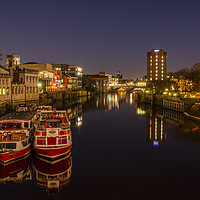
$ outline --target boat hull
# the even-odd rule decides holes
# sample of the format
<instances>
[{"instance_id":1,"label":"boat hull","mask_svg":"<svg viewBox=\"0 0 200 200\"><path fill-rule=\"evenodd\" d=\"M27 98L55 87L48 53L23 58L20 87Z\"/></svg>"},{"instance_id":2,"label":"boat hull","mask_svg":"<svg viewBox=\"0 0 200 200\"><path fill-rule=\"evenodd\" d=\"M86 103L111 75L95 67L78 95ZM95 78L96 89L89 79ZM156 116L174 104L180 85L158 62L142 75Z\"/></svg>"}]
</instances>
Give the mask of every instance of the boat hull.
<instances>
[{"instance_id":1,"label":"boat hull","mask_svg":"<svg viewBox=\"0 0 200 200\"><path fill-rule=\"evenodd\" d=\"M12 162L14 162L27 156L29 155L27 154L29 154L31 150L31 146L29 145L28 147L22 150L14 152L10 152L0 153L0 162L3 164L8 164Z\"/></svg>"},{"instance_id":2,"label":"boat hull","mask_svg":"<svg viewBox=\"0 0 200 200\"><path fill-rule=\"evenodd\" d=\"M5 165L4 164L0 164L0 179L4 179L4 178L12 176L25 169L29 165L30 165L31 160L31 156L30 155L32 154L27 154L27 156L26 157L10 163Z\"/></svg>"},{"instance_id":3,"label":"boat hull","mask_svg":"<svg viewBox=\"0 0 200 200\"><path fill-rule=\"evenodd\" d=\"M72 144L68 146L58 147L40 147L34 146L35 151L38 156L45 158L48 160L54 160L59 159L66 156L67 155L71 152L71 150Z\"/></svg>"}]
</instances>

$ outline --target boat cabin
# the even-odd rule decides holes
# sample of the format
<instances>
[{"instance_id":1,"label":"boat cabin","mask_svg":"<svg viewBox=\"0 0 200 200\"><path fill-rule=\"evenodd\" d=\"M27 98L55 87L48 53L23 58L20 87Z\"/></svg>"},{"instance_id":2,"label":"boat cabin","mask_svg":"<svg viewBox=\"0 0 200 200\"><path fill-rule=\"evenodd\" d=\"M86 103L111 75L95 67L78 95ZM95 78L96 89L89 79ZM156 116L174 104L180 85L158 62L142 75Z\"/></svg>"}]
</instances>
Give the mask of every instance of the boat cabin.
<instances>
[{"instance_id":1,"label":"boat cabin","mask_svg":"<svg viewBox=\"0 0 200 200\"><path fill-rule=\"evenodd\" d=\"M33 122L28 120L15 120L17 121L9 120L1 120L0 123L0 134L4 133L5 132L18 132L24 130L22 131L31 130L29 129L33 128Z\"/></svg>"},{"instance_id":2,"label":"boat cabin","mask_svg":"<svg viewBox=\"0 0 200 200\"><path fill-rule=\"evenodd\" d=\"M58 119L64 117L68 118L67 117L67 112L65 111L42 111L36 114L38 115L36 117L38 121L45 121L47 119Z\"/></svg>"},{"instance_id":3,"label":"boat cabin","mask_svg":"<svg viewBox=\"0 0 200 200\"><path fill-rule=\"evenodd\" d=\"M0 143L0 153L8 151L10 152L11 150L11 152L14 151L18 151L25 148L26 147L28 146L26 145L30 145L31 141L29 140L31 139L25 136L25 138L22 138L22 137L18 136L14 138L14 136L13 138L11 135L10 140L1 140ZM19 140L19 137L21 138Z\"/></svg>"}]
</instances>

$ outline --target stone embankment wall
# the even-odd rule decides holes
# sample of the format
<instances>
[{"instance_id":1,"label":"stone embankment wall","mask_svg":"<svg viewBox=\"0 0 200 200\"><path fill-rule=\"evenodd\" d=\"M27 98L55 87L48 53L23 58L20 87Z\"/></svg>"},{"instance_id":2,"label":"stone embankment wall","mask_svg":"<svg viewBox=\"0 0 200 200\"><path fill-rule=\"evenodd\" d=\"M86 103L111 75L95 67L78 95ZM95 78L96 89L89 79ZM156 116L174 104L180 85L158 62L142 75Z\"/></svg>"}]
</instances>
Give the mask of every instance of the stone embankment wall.
<instances>
[{"instance_id":1,"label":"stone embankment wall","mask_svg":"<svg viewBox=\"0 0 200 200\"><path fill-rule=\"evenodd\" d=\"M71 104L78 102L76 103L81 103L81 97L86 97L86 98L91 95L90 92L89 92L82 90L77 91L71 90L63 90L59 91L54 91L40 94L40 104L51 104L53 102L60 101L64 101Z\"/></svg>"}]
</instances>

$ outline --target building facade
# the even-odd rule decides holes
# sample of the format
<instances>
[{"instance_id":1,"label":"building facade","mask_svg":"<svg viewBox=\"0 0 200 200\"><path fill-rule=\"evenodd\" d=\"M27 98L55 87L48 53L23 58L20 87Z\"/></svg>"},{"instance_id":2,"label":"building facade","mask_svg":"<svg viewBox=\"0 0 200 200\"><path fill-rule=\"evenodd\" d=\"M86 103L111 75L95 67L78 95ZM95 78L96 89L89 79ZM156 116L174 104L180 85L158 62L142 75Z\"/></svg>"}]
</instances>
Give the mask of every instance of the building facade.
<instances>
[{"instance_id":1,"label":"building facade","mask_svg":"<svg viewBox=\"0 0 200 200\"><path fill-rule=\"evenodd\" d=\"M11 55L6 55L6 65L10 65L14 66L15 65L19 65L20 63L20 56L18 55L13 54Z\"/></svg>"},{"instance_id":2,"label":"building facade","mask_svg":"<svg viewBox=\"0 0 200 200\"><path fill-rule=\"evenodd\" d=\"M38 72L37 70L25 69L21 69L17 66L13 68L15 69L11 69L13 74L13 79L11 82L12 91L11 98L11 103L22 102L39 100L39 96L38 81L39 81Z\"/></svg>"},{"instance_id":3,"label":"building facade","mask_svg":"<svg viewBox=\"0 0 200 200\"><path fill-rule=\"evenodd\" d=\"M0 68L0 104L3 103L7 102L9 103L11 99L11 80L10 75L8 71L2 68Z\"/></svg>"},{"instance_id":4,"label":"building facade","mask_svg":"<svg viewBox=\"0 0 200 200\"><path fill-rule=\"evenodd\" d=\"M52 64L52 65L54 69L54 70L59 71L60 71L64 74L67 74L71 76L69 77L77 77L78 81L78 83L77 88L73 88L73 89L80 90L82 89L82 83L83 75L82 66L80 65L75 65L59 64Z\"/></svg>"},{"instance_id":5,"label":"building facade","mask_svg":"<svg viewBox=\"0 0 200 200\"><path fill-rule=\"evenodd\" d=\"M167 53L162 50L164 49L151 49L151 51L147 53L147 79L150 81L166 81L167 75Z\"/></svg>"}]
</instances>

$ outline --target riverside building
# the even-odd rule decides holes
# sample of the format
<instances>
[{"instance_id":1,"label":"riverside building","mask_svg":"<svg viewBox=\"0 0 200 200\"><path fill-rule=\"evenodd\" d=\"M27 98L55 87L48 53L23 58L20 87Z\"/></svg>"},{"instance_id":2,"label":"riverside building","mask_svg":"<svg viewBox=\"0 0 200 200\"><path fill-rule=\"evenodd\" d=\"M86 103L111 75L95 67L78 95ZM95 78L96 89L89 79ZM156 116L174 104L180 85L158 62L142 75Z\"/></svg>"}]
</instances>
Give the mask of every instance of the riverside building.
<instances>
[{"instance_id":1,"label":"riverside building","mask_svg":"<svg viewBox=\"0 0 200 200\"><path fill-rule=\"evenodd\" d=\"M147 79L150 81L166 81L167 71L167 52L164 52L163 49L151 49L151 51L147 53Z\"/></svg>"}]
</instances>

